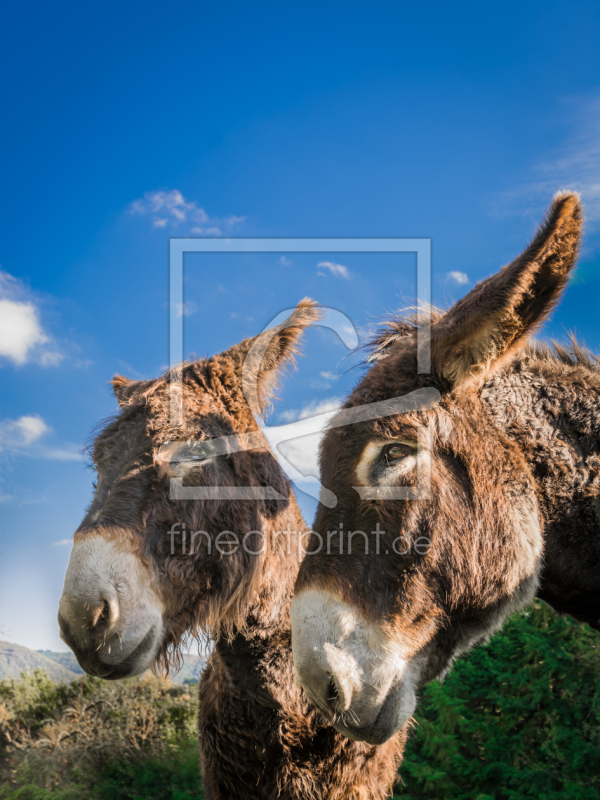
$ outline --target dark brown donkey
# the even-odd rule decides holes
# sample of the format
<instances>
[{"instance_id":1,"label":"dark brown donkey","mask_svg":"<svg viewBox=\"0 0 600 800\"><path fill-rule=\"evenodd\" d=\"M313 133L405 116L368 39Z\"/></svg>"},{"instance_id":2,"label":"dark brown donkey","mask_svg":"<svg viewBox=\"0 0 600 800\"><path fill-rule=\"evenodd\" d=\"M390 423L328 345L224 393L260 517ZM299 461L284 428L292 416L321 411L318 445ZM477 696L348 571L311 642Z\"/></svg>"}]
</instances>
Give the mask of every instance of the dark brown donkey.
<instances>
[{"instance_id":1,"label":"dark brown donkey","mask_svg":"<svg viewBox=\"0 0 600 800\"><path fill-rule=\"evenodd\" d=\"M190 362L181 369L183 420L172 422L170 403L171 374L143 383L116 377L112 383L122 411L97 437L92 451L99 482L91 505L76 534L59 609L61 634L86 672L111 680L139 674L156 662L166 664L176 658L184 635L209 632L217 642L200 685L200 743L205 796L211 800L276 800L380 800L388 796L405 741L402 733L380 749L344 738L323 720L293 681L289 611L301 554L300 541L305 526L289 484L258 427L245 397L256 397L263 408L282 369L289 365L304 328L320 316L312 301L303 301L283 325L210 359ZM211 489L207 499L171 499L173 478L192 488ZM234 486L276 490L264 499L231 499Z\"/></svg>"},{"instance_id":2,"label":"dark brown donkey","mask_svg":"<svg viewBox=\"0 0 600 800\"><path fill-rule=\"evenodd\" d=\"M292 608L293 651L298 678L315 704L349 737L374 743L383 742L408 721L415 707L417 690L449 668L452 659L495 631L509 613L529 602L536 593L558 610L600 629L600 377L597 360L573 342L568 350L529 342L531 335L556 304L576 262L582 227L582 211L577 194L557 194L544 222L529 247L516 260L480 284L445 313L431 315L431 374L417 374L417 330L424 319L398 319L389 324L374 344L372 366L350 396L339 416L356 414L360 407L403 395L428 400L429 407L338 427L334 418L321 446L322 484L338 497L334 509L319 505L314 528L330 545L307 557L301 567ZM319 549L315 534L308 551Z\"/></svg>"}]
</instances>

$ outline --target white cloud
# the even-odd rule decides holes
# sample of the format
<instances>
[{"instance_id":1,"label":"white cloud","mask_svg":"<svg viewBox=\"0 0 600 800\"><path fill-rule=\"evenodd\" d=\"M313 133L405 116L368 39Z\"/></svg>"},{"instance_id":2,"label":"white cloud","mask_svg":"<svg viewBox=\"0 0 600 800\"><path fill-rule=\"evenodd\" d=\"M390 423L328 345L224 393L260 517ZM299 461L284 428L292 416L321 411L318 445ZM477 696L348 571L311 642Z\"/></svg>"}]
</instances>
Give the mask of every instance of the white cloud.
<instances>
[{"instance_id":1,"label":"white cloud","mask_svg":"<svg viewBox=\"0 0 600 800\"><path fill-rule=\"evenodd\" d=\"M278 263L283 266L289 267L292 266L293 262L292 260L283 255L278 259Z\"/></svg>"},{"instance_id":2,"label":"white cloud","mask_svg":"<svg viewBox=\"0 0 600 800\"><path fill-rule=\"evenodd\" d=\"M597 227L600 223L600 97L585 101L571 99L564 101L563 118L569 120L570 129L562 145L543 160L533 165L515 188L493 199L493 213L499 217L517 214L537 219L540 214L540 208L548 205L553 195L560 190L572 190L580 192L584 205L588 227Z\"/></svg>"},{"instance_id":3,"label":"white cloud","mask_svg":"<svg viewBox=\"0 0 600 800\"><path fill-rule=\"evenodd\" d=\"M341 277L349 280L351 278L351 274L346 266L333 262L326 261L322 261L317 264L317 269L327 269L333 275L337 277ZM320 275L324 275L325 273L321 271Z\"/></svg>"},{"instance_id":4,"label":"white cloud","mask_svg":"<svg viewBox=\"0 0 600 800\"><path fill-rule=\"evenodd\" d=\"M72 539L62 539L64 540L57 541L52 543L52 546L71 546L72 544Z\"/></svg>"},{"instance_id":5,"label":"white cloud","mask_svg":"<svg viewBox=\"0 0 600 800\"><path fill-rule=\"evenodd\" d=\"M19 365L24 364L33 349L38 345L45 344L48 340L41 327L37 310L33 304L15 301L3 297L0 301L0 355L9 358Z\"/></svg>"},{"instance_id":6,"label":"white cloud","mask_svg":"<svg viewBox=\"0 0 600 800\"><path fill-rule=\"evenodd\" d=\"M327 380L337 380L339 376L335 373L330 371L324 371L320 372L321 377L322 377Z\"/></svg>"},{"instance_id":7,"label":"white cloud","mask_svg":"<svg viewBox=\"0 0 600 800\"><path fill-rule=\"evenodd\" d=\"M306 419L310 417L336 410L341 406L342 399L338 397L331 397L333 398L312 401L306 405L301 409L289 409L280 413L279 418L282 422L290 423Z\"/></svg>"},{"instance_id":8,"label":"white cloud","mask_svg":"<svg viewBox=\"0 0 600 800\"><path fill-rule=\"evenodd\" d=\"M82 456L78 447L68 444L61 447L49 447L41 443L41 439L46 437L53 431L39 415L24 415L15 420L7 419L0 422L0 450L14 454L53 460L81 460Z\"/></svg>"},{"instance_id":9,"label":"white cloud","mask_svg":"<svg viewBox=\"0 0 600 800\"><path fill-rule=\"evenodd\" d=\"M459 285L465 285L469 283L469 279L467 274L459 271L449 271L446 276L446 282L453 282Z\"/></svg>"},{"instance_id":10,"label":"white cloud","mask_svg":"<svg viewBox=\"0 0 600 800\"><path fill-rule=\"evenodd\" d=\"M40 321L40 313L31 291L23 282L11 275L0 270L0 358L8 359L19 367L32 361L44 367L57 366L66 357L58 349L55 343L45 331Z\"/></svg>"},{"instance_id":11,"label":"white cloud","mask_svg":"<svg viewBox=\"0 0 600 800\"><path fill-rule=\"evenodd\" d=\"M24 447L29 446L51 430L40 416L34 415L26 415L14 420L6 420L0 423L0 447Z\"/></svg>"},{"instance_id":12,"label":"white cloud","mask_svg":"<svg viewBox=\"0 0 600 800\"><path fill-rule=\"evenodd\" d=\"M161 229L169 228L174 229L184 227L191 234L207 236L220 236L231 231L236 226L243 222L246 218L242 216L230 215L222 218L210 217L205 210L194 201L188 201L179 190L174 189L166 191L146 192L143 197L133 202L129 208L129 212L134 215L150 217L154 228Z\"/></svg>"}]
</instances>

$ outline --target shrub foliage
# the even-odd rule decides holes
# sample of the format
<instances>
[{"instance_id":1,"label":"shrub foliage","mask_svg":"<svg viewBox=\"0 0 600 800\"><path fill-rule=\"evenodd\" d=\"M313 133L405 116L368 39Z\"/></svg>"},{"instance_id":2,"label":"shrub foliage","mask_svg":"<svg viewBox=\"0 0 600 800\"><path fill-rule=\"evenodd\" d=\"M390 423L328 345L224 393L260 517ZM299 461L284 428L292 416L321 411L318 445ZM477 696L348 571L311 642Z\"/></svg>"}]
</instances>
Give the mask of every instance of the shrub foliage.
<instances>
[{"instance_id":1,"label":"shrub foliage","mask_svg":"<svg viewBox=\"0 0 600 800\"><path fill-rule=\"evenodd\" d=\"M197 743L197 701L195 687L176 686L154 676L114 683L87 677L69 684L55 684L41 669L24 674L20 680L6 679L0 683L0 768L3 780L0 790L0 798L10 797L21 800L45 800L49 798L64 800L111 800L117 798L145 798L184 800L200 797Z\"/></svg>"},{"instance_id":2,"label":"shrub foliage","mask_svg":"<svg viewBox=\"0 0 600 800\"><path fill-rule=\"evenodd\" d=\"M443 683L435 681L425 689L419 705L416 722L400 772L398 795L403 800L438 798L457 800L569 800L590 800L600 798L600 636L588 626L555 615L544 603L537 601L528 611L514 616L492 640L456 663Z\"/></svg>"},{"instance_id":3,"label":"shrub foliage","mask_svg":"<svg viewBox=\"0 0 600 800\"><path fill-rule=\"evenodd\" d=\"M591 800L600 797L600 636L588 627L555 615L544 603L537 602L526 612L514 616L489 643L457 662L443 683L435 682L424 689L396 789L400 800ZM0 800L201 800L196 726L197 687L174 685L153 676L113 684L87 677L69 684L56 684L39 669L20 678L0 681Z\"/></svg>"}]
</instances>

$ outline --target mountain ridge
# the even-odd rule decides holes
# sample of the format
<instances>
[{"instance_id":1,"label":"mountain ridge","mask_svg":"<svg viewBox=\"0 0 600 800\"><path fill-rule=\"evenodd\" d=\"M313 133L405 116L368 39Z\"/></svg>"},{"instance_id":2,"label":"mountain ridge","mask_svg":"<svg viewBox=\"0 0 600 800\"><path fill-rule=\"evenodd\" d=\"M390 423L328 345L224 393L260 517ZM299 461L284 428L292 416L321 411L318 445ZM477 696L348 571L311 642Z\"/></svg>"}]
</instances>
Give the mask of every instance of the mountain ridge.
<instances>
[{"instance_id":1,"label":"mountain ridge","mask_svg":"<svg viewBox=\"0 0 600 800\"><path fill-rule=\"evenodd\" d=\"M19 679L23 671L32 671L38 668L44 669L52 680L59 682L69 682L79 679L85 674L77 662L75 655L71 651L64 652L45 650L32 650L22 645L6 641L0 641L0 680L7 678ZM169 675L171 681L179 684L198 681L206 664L206 659L192 654L186 654L183 659L183 665L179 673Z\"/></svg>"}]
</instances>

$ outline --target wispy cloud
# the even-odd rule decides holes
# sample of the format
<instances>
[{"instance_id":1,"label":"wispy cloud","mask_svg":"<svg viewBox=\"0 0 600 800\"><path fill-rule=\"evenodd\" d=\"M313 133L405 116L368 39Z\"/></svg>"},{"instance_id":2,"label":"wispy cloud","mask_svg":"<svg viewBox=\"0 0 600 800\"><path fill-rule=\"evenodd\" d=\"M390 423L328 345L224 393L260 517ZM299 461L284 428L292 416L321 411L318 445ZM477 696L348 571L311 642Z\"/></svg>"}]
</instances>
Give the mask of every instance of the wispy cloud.
<instances>
[{"instance_id":1,"label":"wispy cloud","mask_svg":"<svg viewBox=\"0 0 600 800\"><path fill-rule=\"evenodd\" d=\"M337 380L339 376L337 373L329 371L324 371L320 372L321 377L322 377L327 380Z\"/></svg>"},{"instance_id":2,"label":"wispy cloud","mask_svg":"<svg viewBox=\"0 0 600 800\"><path fill-rule=\"evenodd\" d=\"M51 546L71 546L73 542L72 543L72 539L64 539L62 540L53 542Z\"/></svg>"},{"instance_id":3,"label":"wispy cloud","mask_svg":"<svg viewBox=\"0 0 600 800\"><path fill-rule=\"evenodd\" d=\"M281 422L289 423L309 418L310 417L336 410L341 406L342 399L338 397L332 397L327 399L313 401L307 404L302 409L289 409L280 413L279 418Z\"/></svg>"},{"instance_id":4,"label":"wispy cloud","mask_svg":"<svg viewBox=\"0 0 600 800\"><path fill-rule=\"evenodd\" d=\"M322 261L317 264L317 269L322 271L317 274L324 276L326 274L323 270L328 270L332 275L349 280L351 279L351 274L346 266L334 262Z\"/></svg>"},{"instance_id":5,"label":"wispy cloud","mask_svg":"<svg viewBox=\"0 0 600 800\"><path fill-rule=\"evenodd\" d=\"M289 267L293 265L293 261L285 256L283 255L278 259L277 263L278 263L283 266Z\"/></svg>"},{"instance_id":6,"label":"wispy cloud","mask_svg":"<svg viewBox=\"0 0 600 800\"><path fill-rule=\"evenodd\" d=\"M118 364L120 370L124 369L127 376L133 378L140 380L146 380L148 376L139 371L131 364L117 357L116 362ZM164 370L161 367L161 371L165 371L168 367L167 365Z\"/></svg>"},{"instance_id":7,"label":"wispy cloud","mask_svg":"<svg viewBox=\"0 0 600 800\"><path fill-rule=\"evenodd\" d=\"M15 420L7 419L0 422L0 451L30 457L63 461L82 460L82 454L77 446L69 444L58 446L49 446L42 442L52 432L52 428L38 415L24 415Z\"/></svg>"},{"instance_id":8,"label":"wispy cloud","mask_svg":"<svg viewBox=\"0 0 600 800\"><path fill-rule=\"evenodd\" d=\"M225 217L211 217L196 201L188 201L180 191L176 189L164 191L146 192L143 197L134 201L129 208L129 214L150 218L153 229L159 229L182 230L192 235L211 236L220 236L229 232L247 218L243 216L230 215Z\"/></svg>"},{"instance_id":9,"label":"wispy cloud","mask_svg":"<svg viewBox=\"0 0 600 800\"><path fill-rule=\"evenodd\" d=\"M191 301L187 301L183 303L177 304L176 308L177 316L179 317L186 316L190 316L194 314L197 310L197 306L195 302Z\"/></svg>"},{"instance_id":10,"label":"wispy cloud","mask_svg":"<svg viewBox=\"0 0 600 800\"><path fill-rule=\"evenodd\" d=\"M53 367L61 363L65 357L42 325L38 306L32 292L23 282L6 272L0 271L0 360L6 359L19 366L33 362L45 367Z\"/></svg>"},{"instance_id":11,"label":"wispy cloud","mask_svg":"<svg viewBox=\"0 0 600 800\"><path fill-rule=\"evenodd\" d=\"M455 283L459 285L465 285L469 283L469 278L467 274L459 271L451 271L446 274L446 283L451 282Z\"/></svg>"},{"instance_id":12,"label":"wispy cloud","mask_svg":"<svg viewBox=\"0 0 600 800\"><path fill-rule=\"evenodd\" d=\"M492 211L499 217L516 214L537 217L541 206L547 205L552 196L559 190L574 190L580 193L585 206L586 218L589 227L596 228L600 225L600 97L592 100L564 100L568 109L565 117L570 120L570 130L561 146L530 168L527 175L512 189L494 198Z\"/></svg>"}]
</instances>

